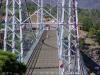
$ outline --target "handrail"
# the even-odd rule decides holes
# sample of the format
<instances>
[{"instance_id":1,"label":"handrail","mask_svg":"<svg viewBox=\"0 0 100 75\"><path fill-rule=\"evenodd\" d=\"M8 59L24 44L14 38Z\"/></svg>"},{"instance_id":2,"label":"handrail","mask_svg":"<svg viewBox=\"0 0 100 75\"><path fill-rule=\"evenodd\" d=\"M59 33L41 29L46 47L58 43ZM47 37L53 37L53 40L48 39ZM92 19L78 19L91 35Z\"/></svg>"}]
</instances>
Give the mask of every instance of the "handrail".
<instances>
[{"instance_id":1,"label":"handrail","mask_svg":"<svg viewBox=\"0 0 100 75\"><path fill-rule=\"evenodd\" d=\"M44 30L40 32L40 34L37 38L35 42L36 43L33 43L32 47L31 47L29 52L28 52L24 58L23 62L26 64L27 64L29 59L30 59L31 56L33 51L37 45L42 36L42 35L44 32Z\"/></svg>"}]
</instances>

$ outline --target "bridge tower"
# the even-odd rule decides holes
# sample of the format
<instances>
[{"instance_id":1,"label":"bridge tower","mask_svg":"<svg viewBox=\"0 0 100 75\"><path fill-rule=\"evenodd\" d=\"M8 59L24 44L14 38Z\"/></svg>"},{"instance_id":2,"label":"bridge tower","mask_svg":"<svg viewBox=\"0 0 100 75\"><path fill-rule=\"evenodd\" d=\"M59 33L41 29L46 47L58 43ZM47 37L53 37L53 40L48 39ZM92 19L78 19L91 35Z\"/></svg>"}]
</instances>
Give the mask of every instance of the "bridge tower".
<instances>
[{"instance_id":1,"label":"bridge tower","mask_svg":"<svg viewBox=\"0 0 100 75\"><path fill-rule=\"evenodd\" d=\"M22 1L25 1L23 0L6 0L6 12L5 21L4 38L4 51L11 50L12 53L16 53L19 57L19 60L23 62L24 50L25 47L30 48L30 46L27 47L26 45L30 45L35 42L38 38L38 37L44 29L44 12L49 15L54 19L56 19L54 16L43 8L43 0L36 0L38 1L31 0L37 7L34 13L30 14L30 13L21 14L24 13L25 10L22 11ZM58 0L57 9L57 20L56 20L58 25L58 44L59 66L59 74L62 75L87 75L87 73L84 67L84 65L81 58L79 48L79 40L78 27L78 23L77 6L77 0ZM37 23L33 23L32 20L32 16L35 14L37 14ZM37 32L32 31L32 26L37 24L38 25ZM27 3L26 6L27 8ZM31 35L32 32L32 37ZM26 44L27 43L29 44Z\"/></svg>"},{"instance_id":2,"label":"bridge tower","mask_svg":"<svg viewBox=\"0 0 100 75\"><path fill-rule=\"evenodd\" d=\"M85 67L80 54L79 47L79 39L78 26L78 22L77 7L77 0L58 0L58 47L59 51L58 49L59 61L59 74L62 75L88 75L86 68L87 67Z\"/></svg>"},{"instance_id":3,"label":"bridge tower","mask_svg":"<svg viewBox=\"0 0 100 75\"><path fill-rule=\"evenodd\" d=\"M38 38L43 31L43 0L36 0L38 1L30 0L31 4L32 3L36 6L34 12L33 10L31 14L29 11L29 7L28 0L6 0L6 9L5 22L4 37L4 51L12 51L10 52L17 54L18 56L18 60L22 62L23 62L23 58L24 58L28 49L29 51L31 47ZM32 20L34 15L36 16L37 14L37 18L36 22L31 22L34 20ZM37 30L34 30L35 29Z\"/></svg>"},{"instance_id":4,"label":"bridge tower","mask_svg":"<svg viewBox=\"0 0 100 75\"><path fill-rule=\"evenodd\" d=\"M20 55L21 61L24 59L22 59L23 55L23 44L22 37L23 39L22 32L22 24L21 26L22 20L22 13L21 4L21 0L6 0L6 10L5 23L4 38L4 51L7 51L8 49L11 50L12 53L16 53Z\"/></svg>"}]
</instances>

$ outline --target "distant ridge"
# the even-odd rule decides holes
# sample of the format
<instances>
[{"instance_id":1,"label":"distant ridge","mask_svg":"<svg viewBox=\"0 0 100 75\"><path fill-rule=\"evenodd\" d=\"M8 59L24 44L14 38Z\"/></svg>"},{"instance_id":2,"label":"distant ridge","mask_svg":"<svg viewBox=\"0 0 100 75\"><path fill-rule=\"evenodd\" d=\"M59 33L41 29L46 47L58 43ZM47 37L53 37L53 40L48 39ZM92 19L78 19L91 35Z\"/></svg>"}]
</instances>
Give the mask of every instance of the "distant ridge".
<instances>
[{"instance_id":1,"label":"distant ridge","mask_svg":"<svg viewBox=\"0 0 100 75\"><path fill-rule=\"evenodd\" d=\"M100 0L78 0L78 7L83 8L91 8L96 9L100 9Z\"/></svg>"},{"instance_id":2,"label":"distant ridge","mask_svg":"<svg viewBox=\"0 0 100 75\"><path fill-rule=\"evenodd\" d=\"M100 9L100 0L78 0L78 7L81 8L85 8L85 9L89 8ZM58 0L42 0L44 1L44 4L46 4L50 2L51 1L52 5L56 5ZM27 0L27 2L31 1L31 0ZM34 1L39 1L37 0L32 0Z\"/></svg>"}]
</instances>

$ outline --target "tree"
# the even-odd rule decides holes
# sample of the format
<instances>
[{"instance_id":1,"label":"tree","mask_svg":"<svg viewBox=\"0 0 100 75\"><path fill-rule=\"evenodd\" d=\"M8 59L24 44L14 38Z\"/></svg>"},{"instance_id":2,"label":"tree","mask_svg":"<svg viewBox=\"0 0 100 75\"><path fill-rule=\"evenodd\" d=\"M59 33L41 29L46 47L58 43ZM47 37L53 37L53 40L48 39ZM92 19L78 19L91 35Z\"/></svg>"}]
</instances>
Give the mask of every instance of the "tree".
<instances>
[{"instance_id":1,"label":"tree","mask_svg":"<svg viewBox=\"0 0 100 75\"><path fill-rule=\"evenodd\" d=\"M80 49L83 49L85 44L85 41L82 37L79 41L79 45Z\"/></svg>"},{"instance_id":2,"label":"tree","mask_svg":"<svg viewBox=\"0 0 100 75\"><path fill-rule=\"evenodd\" d=\"M83 28L85 31L89 31L89 30L93 25L93 23L91 19L87 17L84 17L83 21L82 22Z\"/></svg>"},{"instance_id":3,"label":"tree","mask_svg":"<svg viewBox=\"0 0 100 75\"><path fill-rule=\"evenodd\" d=\"M90 28L88 33L88 37L94 37L92 36L96 34L96 29L92 27L93 28Z\"/></svg>"},{"instance_id":4,"label":"tree","mask_svg":"<svg viewBox=\"0 0 100 75\"><path fill-rule=\"evenodd\" d=\"M98 30L96 34L96 40L100 45L100 30Z\"/></svg>"},{"instance_id":5,"label":"tree","mask_svg":"<svg viewBox=\"0 0 100 75\"><path fill-rule=\"evenodd\" d=\"M0 69L1 75L3 74L6 75L14 75L18 74L19 75L23 75L24 74L26 70L26 66L22 63L17 61L16 56L16 55L9 52L6 52L0 51Z\"/></svg>"},{"instance_id":6,"label":"tree","mask_svg":"<svg viewBox=\"0 0 100 75\"><path fill-rule=\"evenodd\" d=\"M3 25L0 20L0 31L3 27Z\"/></svg>"},{"instance_id":7,"label":"tree","mask_svg":"<svg viewBox=\"0 0 100 75\"><path fill-rule=\"evenodd\" d=\"M78 9L79 17L79 22L82 23L83 30L88 31L89 31L94 28L95 30L99 30L100 28L100 19L99 21L100 17L100 10L94 9Z\"/></svg>"},{"instance_id":8,"label":"tree","mask_svg":"<svg viewBox=\"0 0 100 75\"><path fill-rule=\"evenodd\" d=\"M27 7L28 12L32 13L36 11L37 10L37 6L34 2L34 4L29 3L28 2Z\"/></svg>"}]
</instances>

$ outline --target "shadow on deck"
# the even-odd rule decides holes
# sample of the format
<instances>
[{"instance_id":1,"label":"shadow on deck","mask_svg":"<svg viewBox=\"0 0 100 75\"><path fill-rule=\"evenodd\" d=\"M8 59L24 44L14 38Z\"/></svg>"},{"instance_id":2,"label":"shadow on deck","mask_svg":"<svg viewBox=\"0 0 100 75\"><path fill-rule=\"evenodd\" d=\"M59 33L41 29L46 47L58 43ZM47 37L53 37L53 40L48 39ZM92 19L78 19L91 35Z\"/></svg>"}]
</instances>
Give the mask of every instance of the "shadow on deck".
<instances>
[{"instance_id":1,"label":"shadow on deck","mask_svg":"<svg viewBox=\"0 0 100 75\"><path fill-rule=\"evenodd\" d=\"M85 63L85 64L89 70L91 74L92 71L93 72L97 75L100 75L100 65L99 65L95 62L83 52L81 50L81 55L83 56L83 60Z\"/></svg>"}]
</instances>

